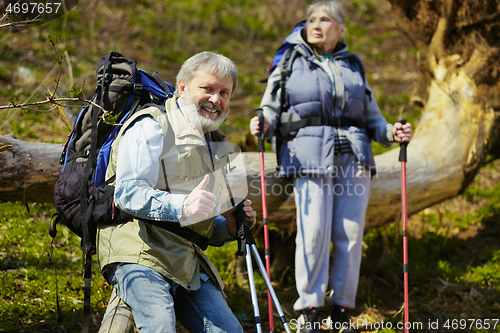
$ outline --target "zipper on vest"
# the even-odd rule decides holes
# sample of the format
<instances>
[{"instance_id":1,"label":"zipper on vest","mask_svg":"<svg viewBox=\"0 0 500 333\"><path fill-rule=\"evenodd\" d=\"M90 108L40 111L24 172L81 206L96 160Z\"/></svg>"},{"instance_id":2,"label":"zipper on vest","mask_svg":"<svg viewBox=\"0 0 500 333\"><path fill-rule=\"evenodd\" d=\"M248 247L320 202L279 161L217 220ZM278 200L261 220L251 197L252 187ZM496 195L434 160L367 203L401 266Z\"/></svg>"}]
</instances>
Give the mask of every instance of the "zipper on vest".
<instances>
[{"instance_id":1,"label":"zipper on vest","mask_svg":"<svg viewBox=\"0 0 500 333\"><path fill-rule=\"evenodd\" d=\"M343 87L343 82L341 74L336 62L336 58L331 58L328 62L328 66L331 71L333 79L334 107L334 116L338 116L340 117L345 106L346 96L344 96L345 90ZM338 114L337 111L337 101L340 95L342 95L342 101L341 99L342 104Z\"/></svg>"},{"instance_id":2,"label":"zipper on vest","mask_svg":"<svg viewBox=\"0 0 500 333\"><path fill-rule=\"evenodd\" d=\"M296 138L294 138L292 142L292 146L289 154L290 158L290 164L292 164L293 163L293 159L296 154L295 152L295 148Z\"/></svg>"}]
</instances>

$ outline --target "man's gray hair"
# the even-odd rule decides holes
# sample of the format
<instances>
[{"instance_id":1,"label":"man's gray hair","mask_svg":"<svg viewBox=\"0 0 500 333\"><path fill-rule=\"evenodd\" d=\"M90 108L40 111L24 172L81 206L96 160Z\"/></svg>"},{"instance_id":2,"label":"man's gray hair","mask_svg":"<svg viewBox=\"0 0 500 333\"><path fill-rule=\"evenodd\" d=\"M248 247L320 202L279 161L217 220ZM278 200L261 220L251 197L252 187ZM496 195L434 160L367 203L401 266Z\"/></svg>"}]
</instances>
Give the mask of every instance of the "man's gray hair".
<instances>
[{"instance_id":1,"label":"man's gray hair","mask_svg":"<svg viewBox=\"0 0 500 333\"><path fill-rule=\"evenodd\" d=\"M236 66L229 58L217 53L208 51L204 51L193 56L186 60L182 66L176 78L176 92L178 92L178 83L181 78L185 84L189 84L193 78L202 72L221 78L231 78L233 82L233 86L231 94L235 91L238 85L238 72Z\"/></svg>"},{"instance_id":2,"label":"man's gray hair","mask_svg":"<svg viewBox=\"0 0 500 333\"><path fill-rule=\"evenodd\" d=\"M309 18L312 12L317 9L321 9L325 11L327 15L334 19L339 24L345 24L346 19L346 15L341 4L335 1L323 1L321 2L313 3L306 8L306 18Z\"/></svg>"}]
</instances>

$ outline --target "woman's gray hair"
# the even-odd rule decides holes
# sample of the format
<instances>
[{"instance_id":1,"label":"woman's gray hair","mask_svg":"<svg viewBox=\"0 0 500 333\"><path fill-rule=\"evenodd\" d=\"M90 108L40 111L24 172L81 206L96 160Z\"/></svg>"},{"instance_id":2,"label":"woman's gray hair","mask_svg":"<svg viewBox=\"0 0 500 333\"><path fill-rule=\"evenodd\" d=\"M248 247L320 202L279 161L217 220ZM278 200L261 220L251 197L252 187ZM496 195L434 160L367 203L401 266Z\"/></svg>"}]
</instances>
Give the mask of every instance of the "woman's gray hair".
<instances>
[{"instance_id":1,"label":"woman's gray hair","mask_svg":"<svg viewBox=\"0 0 500 333\"><path fill-rule=\"evenodd\" d=\"M321 2L313 3L306 8L306 17L308 18L311 14L311 13L317 9L321 9L325 11L327 15L336 20L337 24L345 24L346 19L346 15L341 4L335 1L323 1Z\"/></svg>"},{"instance_id":2,"label":"woman's gray hair","mask_svg":"<svg viewBox=\"0 0 500 333\"><path fill-rule=\"evenodd\" d=\"M229 58L217 53L208 51L204 51L193 56L186 60L182 66L176 78L176 92L178 92L178 83L181 78L186 84L189 84L193 78L202 72L221 78L231 78L233 82L233 87L231 93L234 93L238 85L238 73L237 68L233 62Z\"/></svg>"}]
</instances>

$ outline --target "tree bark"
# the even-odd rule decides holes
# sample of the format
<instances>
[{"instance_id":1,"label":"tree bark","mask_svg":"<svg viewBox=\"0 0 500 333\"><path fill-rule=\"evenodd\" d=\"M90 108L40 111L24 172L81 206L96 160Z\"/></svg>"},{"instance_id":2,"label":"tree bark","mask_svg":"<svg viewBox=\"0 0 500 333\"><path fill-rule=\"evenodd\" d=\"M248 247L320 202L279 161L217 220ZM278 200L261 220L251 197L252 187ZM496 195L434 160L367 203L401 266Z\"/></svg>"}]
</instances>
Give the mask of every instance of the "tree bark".
<instances>
[{"instance_id":1,"label":"tree bark","mask_svg":"<svg viewBox=\"0 0 500 333\"><path fill-rule=\"evenodd\" d=\"M442 196L457 194L471 182L488 154L492 154L498 157L499 134L500 88L500 73L497 62L500 58L500 3L495 0L469 0L465 1L447 0L430 1L388 0L392 3L393 16L397 26L414 44L419 50L421 83L424 85L419 89L425 97L424 109L413 141L409 147L409 154L424 157L417 161L427 167L429 172L437 172L436 175L447 174L436 190L436 200ZM410 169L409 174L418 171Z\"/></svg>"},{"instance_id":2,"label":"tree bark","mask_svg":"<svg viewBox=\"0 0 500 333\"><path fill-rule=\"evenodd\" d=\"M53 189L58 174L62 167L59 163L62 148L60 144L36 143L25 142L16 139L10 135L5 136L0 136L0 201L7 201L34 202L52 202L53 198Z\"/></svg>"}]
</instances>

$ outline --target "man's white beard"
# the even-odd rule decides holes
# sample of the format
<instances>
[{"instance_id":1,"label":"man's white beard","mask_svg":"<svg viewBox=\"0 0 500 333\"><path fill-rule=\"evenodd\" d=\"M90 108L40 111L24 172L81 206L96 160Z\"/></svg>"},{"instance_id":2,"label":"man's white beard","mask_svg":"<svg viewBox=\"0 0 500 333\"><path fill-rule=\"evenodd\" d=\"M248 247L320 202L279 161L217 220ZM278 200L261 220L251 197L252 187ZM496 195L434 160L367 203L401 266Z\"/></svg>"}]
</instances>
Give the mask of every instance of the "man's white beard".
<instances>
[{"instance_id":1,"label":"man's white beard","mask_svg":"<svg viewBox=\"0 0 500 333\"><path fill-rule=\"evenodd\" d=\"M225 120L229 114L230 108L228 107L226 111L223 111L221 107L212 103L208 102L197 103L191 95L189 89L187 89L183 97L183 101L182 105L186 108L185 112L188 119L196 125L200 125L202 130L204 133L213 131L217 130L220 126ZM203 117L200 112L202 107L210 109L216 109L219 113L217 119L213 120L208 118Z\"/></svg>"}]
</instances>

